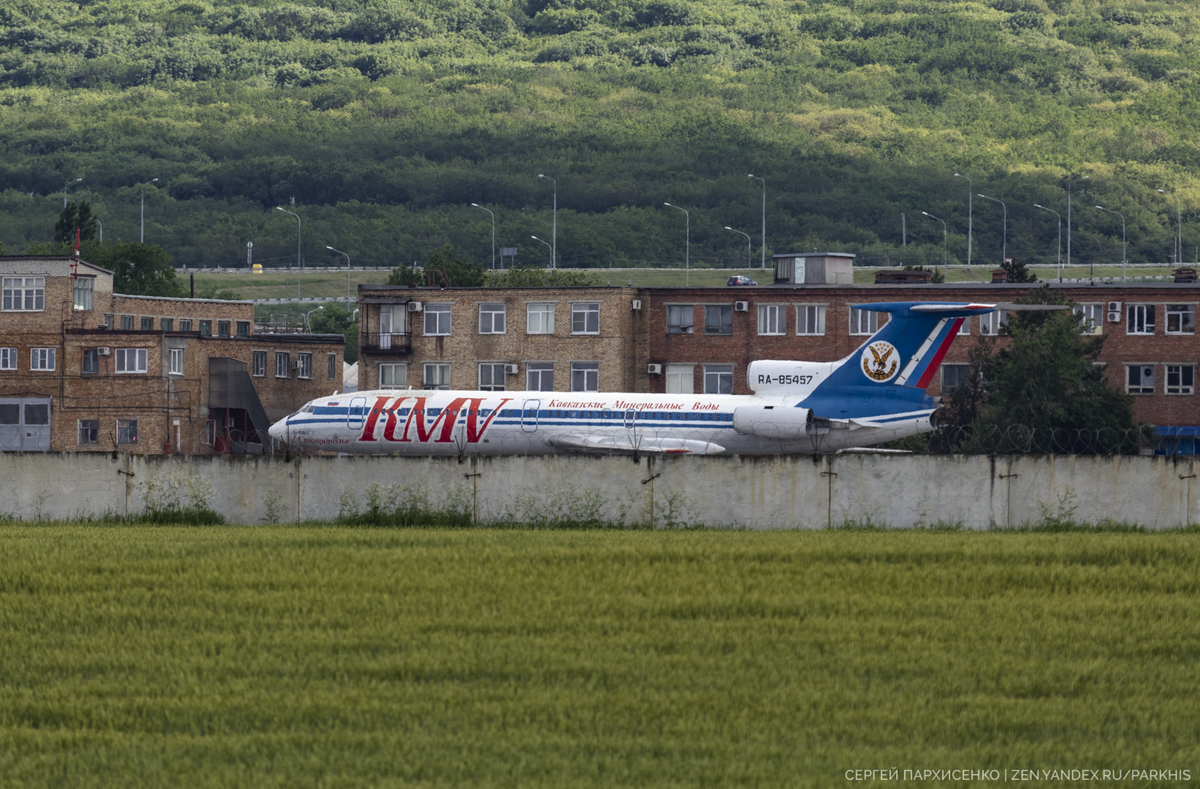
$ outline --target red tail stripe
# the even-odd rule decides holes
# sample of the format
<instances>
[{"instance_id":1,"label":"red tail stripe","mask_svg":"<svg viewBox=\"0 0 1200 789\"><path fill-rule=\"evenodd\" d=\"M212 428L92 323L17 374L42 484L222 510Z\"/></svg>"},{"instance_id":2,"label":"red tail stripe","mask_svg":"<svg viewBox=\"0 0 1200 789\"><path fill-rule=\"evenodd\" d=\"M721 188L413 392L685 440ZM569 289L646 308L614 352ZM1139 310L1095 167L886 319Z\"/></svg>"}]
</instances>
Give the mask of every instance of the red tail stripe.
<instances>
[{"instance_id":1,"label":"red tail stripe","mask_svg":"<svg viewBox=\"0 0 1200 789\"><path fill-rule=\"evenodd\" d=\"M929 384L958 333L964 318L955 318L948 333L916 385L916 387L922 389L927 388Z\"/></svg>"}]
</instances>

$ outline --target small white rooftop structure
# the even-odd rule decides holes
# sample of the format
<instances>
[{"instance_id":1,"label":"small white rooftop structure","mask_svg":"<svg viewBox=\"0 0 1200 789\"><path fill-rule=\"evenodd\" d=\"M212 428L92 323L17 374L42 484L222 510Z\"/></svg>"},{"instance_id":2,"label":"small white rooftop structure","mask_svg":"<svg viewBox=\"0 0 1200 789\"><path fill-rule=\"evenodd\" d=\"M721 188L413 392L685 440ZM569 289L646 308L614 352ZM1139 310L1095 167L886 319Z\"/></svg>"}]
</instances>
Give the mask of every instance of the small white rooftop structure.
<instances>
[{"instance_id":1,"label":"small white rooftop structure","mask_svg":"<svg viewBox=\"0 0 1200 789\"><path fill-rule=\"evenodd\" d=\"M850 253L812 252L810 253L790 253L776 254L772 257L775 269L774 284L809 284L852 285L854 281L853 266L855 255Z\"/></svg>"}]
</instances>

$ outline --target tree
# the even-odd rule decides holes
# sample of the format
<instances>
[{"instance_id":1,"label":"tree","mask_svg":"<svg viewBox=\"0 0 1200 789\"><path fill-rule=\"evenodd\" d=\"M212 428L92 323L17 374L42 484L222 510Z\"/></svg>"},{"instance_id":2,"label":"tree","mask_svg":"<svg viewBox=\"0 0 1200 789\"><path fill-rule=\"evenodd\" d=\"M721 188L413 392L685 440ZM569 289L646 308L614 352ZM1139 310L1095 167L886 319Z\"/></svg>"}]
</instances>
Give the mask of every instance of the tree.
<instances>
[{"instance_id":1,"label":"tree","mask_svg":"<svg viewBox=\"0 0 1200 789\"><path fill-rule=\"evenodd\" d=\"M945 282L945 274L937 267L928 267L921 265L914 266L912 265L905 265L902 270L913 271L928 271L932 274L930 282L936 284L940 284Z\"/></svg>"},{"instance_id":2,"label":"tree","mask_svg":"<svg viewBox=\"0 0 1200 789\"><path fill-rule=\"evenodd\" d=\"M1034 283L1038 281L1037 277L1027 269L1025 262L1022 260L1005 260L999 266L1007 272L1007 281L1011 283Z\"/></svg>"},{"instance_id":3,"label":"tree","mask_svg":"<svg viewBox=\"0 0 1200 789\"><path fill-rule=\"evenodd\" d=\"M73 245L76 240L76 232L78 229L80 240L95 240L97 235L97 220L92 211L90 203L83 201L78 204L71 200L60 213L55 228L55 240L61 244Z\"/></svg>"},{"instance_id":4,"label":"tree","mask_svg":"<svg viewBox=\"0 0 1200 789\"><path fill-rule=\"evenodd\" d=\"M358 361L358 323L356 317L342 306L335 303L327 303L322 310L313 313L310 317L310 326L313 334L339 334L344 336L345 340L344 358L346 362L352 364Z\"/></svg>"},{"instance_id":5,"label":"tree","mask_svg":"<svg viewBox=\"0 0 1200 789\"><path fill-rule=\"evenodd\" d=\"M128 243L118 243L90 246L81 250L87 260L114 272L114 292L133 295L180 297L186 295L182 286L177 280L175 271L171 263L171 256L160 247L136 242Z\"/></svg>"},{"instance_id":6,"label":"tree","mask_svg":"<svg viewBox=\"0 0 1200 789\"><path fill-rule=\"evenodd\" d=\"M388 285L415 286L424 285L450 287L482 287L485 283L485 271L468 258L462 257L455 258L452 246L447 243L443 248L432 253L425 264L422 275L413 268L399 267L392 270L387 281Z\"/></svg>"},{"instance_id":7,"label":"tree","mask_svg":"<svg viewBox=\"0 0 1200 789\"><path fill-rule=\"evenodd\" d=\"M556 269L517 267L503 271L486 272L488 286L500 287L584 286L600 286L599 276L593 272L577 269Z\"/></svg>"}]
</instances>

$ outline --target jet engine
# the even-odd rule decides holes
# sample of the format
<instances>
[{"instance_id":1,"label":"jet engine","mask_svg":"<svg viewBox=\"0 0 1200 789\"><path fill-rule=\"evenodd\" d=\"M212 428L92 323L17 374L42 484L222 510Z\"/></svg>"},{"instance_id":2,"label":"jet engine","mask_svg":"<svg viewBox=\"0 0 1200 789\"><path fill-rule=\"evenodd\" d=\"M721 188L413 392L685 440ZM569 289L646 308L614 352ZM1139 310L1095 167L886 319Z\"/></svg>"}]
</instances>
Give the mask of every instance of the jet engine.
<instances>
[{"instance_id":1,"label":"jet engine","mask_svg":"<svg viewBox=\"0 0 1200 789\"><path fill-rule=\"evenodd\" d=\"M738 433L766 438L786 440L802 439L808 436L808 429L812 419L812 412L808 409L782 405L764 405L755 404L735 407L733 414L733 426Z\"/></svg>"}]
</instances>

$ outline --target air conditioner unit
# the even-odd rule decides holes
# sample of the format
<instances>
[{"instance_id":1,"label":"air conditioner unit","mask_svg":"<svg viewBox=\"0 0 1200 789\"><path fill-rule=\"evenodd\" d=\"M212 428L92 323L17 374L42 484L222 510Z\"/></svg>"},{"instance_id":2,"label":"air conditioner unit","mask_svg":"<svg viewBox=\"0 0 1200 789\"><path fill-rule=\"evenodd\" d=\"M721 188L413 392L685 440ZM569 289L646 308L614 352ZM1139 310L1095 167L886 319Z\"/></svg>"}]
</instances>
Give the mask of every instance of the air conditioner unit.
<instances>
[{"instance_id":1,"label":"air conditioner unit","mask_svg":"<svg viewBox=\"0 0 1200 789\"><path fill-rule=\"evenodd\" d=\"M517 364L505 364L505 373L508 375L514 375L518 374L519 368Z\"/></svg>"},{"instance_id":2,"label":"air conditioner unit","mask_svg":"<svg viewBox=\"0 0 1200 789\"><path fill-rule=\"evenodd\" d=\"M694 326L682 326L681 329L681 333L690 334L694 334Z\"/></svg>"},{"instance_id":3,"label":"air conditioner unit","mask_svg":"<svg viewBox=\"0 0 1200 789\"><path fill-rule=\"evenodd\" d=\"M111 356L111 351L109 347L99 347L97 350L99 356Z\"/></svg>"},{"instance_id":4,"label":"air conditioner unit","mask_svg":"<svg viewBox=\"0 0 1200 789\"><path fill-rule=\"evenodd\" d=\"M423 303L418 301L410 301L407 305L408 312L422 312L423 308Z\"/></svg>"},{"instance_id":5,"label":"air conditioner unit","mask_svg":"<svg viewBox=\"0 0 1200 789\"><path fill-rule=\"evenodd\" d=\"M292 370L296 370L300 369L300 363L298 360L292 362Z\"/></svg>"},{"instance_id":6,"label":"air conditioner unit","mask_svg":"<svg viewBox=\"0 0 1200 789\"><path fill-rule=\"evenodd\" d=\"M1121 312L1108 312L1108 321L1111 323L1121 323Z\"/></svg>"},{"instance_id":7,"label":"air conditioner unit","mask_svg":"<svg viewBox=\"0 0 1200 789\"><path fill-rule=\"evenodd\" d=\"M748 312L748 302L744 301L736 301L734 305L735 311L740 312Z\"/></svg>"},{"instance_id":8,"label":"air conditioner unit","mask_svg":"<svg viewBox=\"0 0 1200 789\"><path fill-rule=\"evenodd\" d=\"M1108 303L1107 311L1111 313L1112 312L1120 312L1122 307L1122 302L1118 301L1112 301Z\"/></svg>"},{"instance_id":9,"label":"air conditioner unit","mask_svg":"<svg viewBox=\"0 0 1200 789\"><path fill-rule=\"evenodd\" d=\"M651 375L658 375L662 373L662 364L648 364L648 373Z\"/></svg>"},{"instance_id":10,"label":"air conditioner unit","mask_svg":"<svg viewBox=\"0 0 1200 789\"><path fill-rule=\"evenodd\" d=\"M642 306L642 300L632 300L631 305L631 309L635 311L641 310Z\"/></svg>"}]
</instances>

